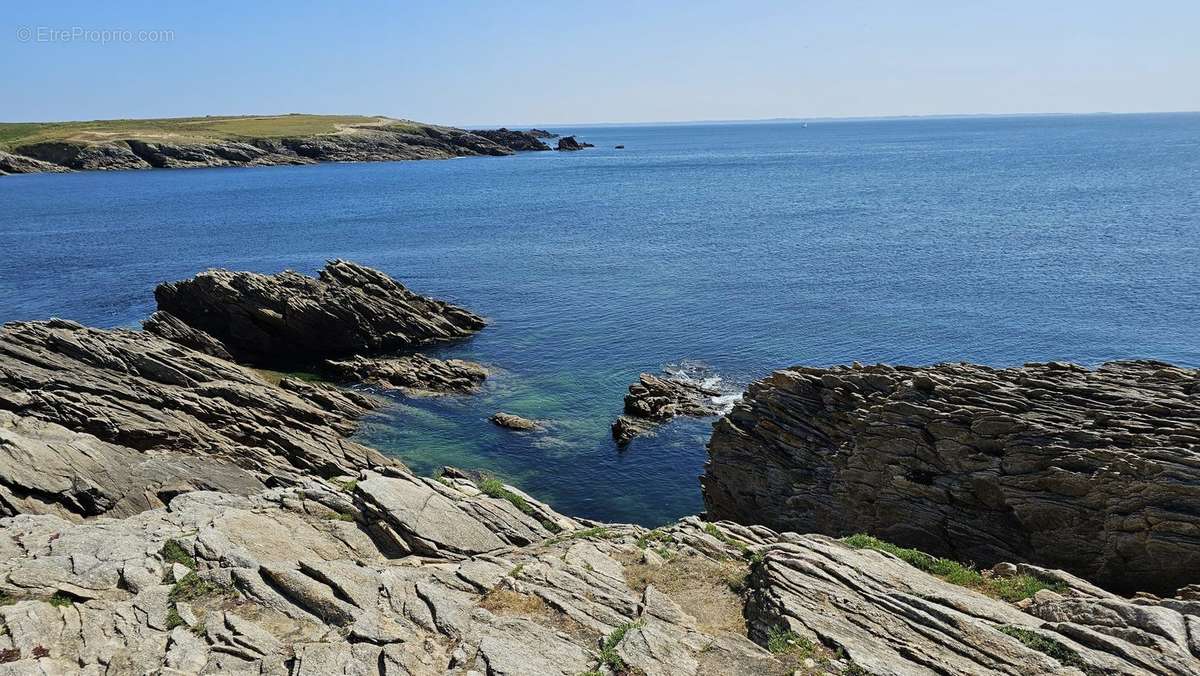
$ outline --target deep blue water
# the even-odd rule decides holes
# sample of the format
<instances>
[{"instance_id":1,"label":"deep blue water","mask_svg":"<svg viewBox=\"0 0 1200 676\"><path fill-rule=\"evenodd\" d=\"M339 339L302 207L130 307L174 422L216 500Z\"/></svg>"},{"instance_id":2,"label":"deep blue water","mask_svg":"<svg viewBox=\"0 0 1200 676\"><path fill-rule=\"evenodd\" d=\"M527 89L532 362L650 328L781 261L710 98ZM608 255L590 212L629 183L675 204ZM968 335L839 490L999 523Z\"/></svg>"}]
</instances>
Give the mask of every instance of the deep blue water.
<instances>
[{"instance_id":1,"label":"deep blue water","mask_svg":"<svg viewBox=\"0 0 1200 676\"><path fill-rule=\"evenodd\" d=\"M484 393L476 397L404 400L366 422L361 437L428 473L445 464L488 469L574 515L656 524L703 509L698 487L710 421L679 421L619 452L607 429L636 373L686 359L702 361L727 382L739 384L794 363L977 361L1000 366L1055 359L1094 364L1113 358L1147 357L1200 367L1200 114L1000 118L594 128L571 129L599 147L587 151L445 161L0 177L0 321L61 316L100 326L132 326L153 310L152 286L214 266L272 272L288 267L312 273L328 258L344 257L383 269L417 290L469 306L492 320L477 338L439 353L476 359L498 370ZM520 436L492 427L485 418L499 409L550 421L546 435Z\"/></svg>"}]
</instances>

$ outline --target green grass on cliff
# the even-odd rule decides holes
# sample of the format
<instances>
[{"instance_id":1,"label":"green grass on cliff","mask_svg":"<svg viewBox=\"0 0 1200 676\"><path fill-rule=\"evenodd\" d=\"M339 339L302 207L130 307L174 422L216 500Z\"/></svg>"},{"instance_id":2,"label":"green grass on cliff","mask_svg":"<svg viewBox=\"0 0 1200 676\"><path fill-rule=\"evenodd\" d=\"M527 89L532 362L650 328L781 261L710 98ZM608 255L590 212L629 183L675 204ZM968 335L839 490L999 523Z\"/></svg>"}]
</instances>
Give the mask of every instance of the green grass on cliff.
<instances>
[{"instance_id":1,"label":"green grass on cliff","mask_svg":"<svg viewBox=\"0 0 1200 676\"><path fill-rule=\"evenodd\" d=\"M29 144L54 141L89 143L128 139L169 142L198 142L216 140L238 140L331 134L351 127L384 127L393 131L411 130L418 133L424 124L378 116L289 114L266 116L215 116L180 118L107 120L37 123L0 123L0 149L10 149Z\"/></svg>"},{"instance_id":2,"label":"green grass on cliff","mask_svg":"<svg viewBox=\"0 0 1200 676\"><path fill-rule=\"evenodd\" d=\"M987 577L974 568L952 560L933 556L916 549L901 547L865 534L855 534L841 540L854 549L870 549L891 554L901 559L910 565L950 583L969 588L999 599L1012 603L1031 597L1038 591L1045 589L1063 592L1064 586L1057 583L1048 583L1031 575L1021 574L1009 577Z\"/></svg>"}]
</instances>

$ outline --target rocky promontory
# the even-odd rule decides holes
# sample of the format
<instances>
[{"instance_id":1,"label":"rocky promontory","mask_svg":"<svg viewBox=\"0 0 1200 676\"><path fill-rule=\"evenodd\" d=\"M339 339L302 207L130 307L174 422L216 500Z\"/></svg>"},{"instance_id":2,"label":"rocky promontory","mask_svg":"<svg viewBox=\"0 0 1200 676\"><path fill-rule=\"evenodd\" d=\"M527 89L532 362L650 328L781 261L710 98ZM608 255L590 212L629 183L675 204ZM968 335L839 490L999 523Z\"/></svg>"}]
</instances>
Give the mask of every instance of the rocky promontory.
<instances>
[{"instance_id":1,"label":"rocky promontory","mask_svg":"<svg viewBox=\"0 0 1200 676\"><path fill-rule=\"evenodd\" d=\"M221 349L240 362L266 366L312 365L330 359L395 352L433 343L465 338L484 327L484 319L463 308L416 294L384 273L346 261L333 260L315 278L291 271L272 275L212 269L187 280L161 284L154 290L159 312L145 329L207 352ZM208 339L187 333L180 324L199 332Z\"/></svg>"},{"instance_id":2,"label":"rocky promontory","mask_svg":"<svg viewBox=\"0 0 1200 676\"><path fill-rule=\"evenodd\" d=\"M560 138L557 143L556 150L563 151L575 151L587 148L594 147L594 145L590 143L578 141L574 135Z\"/></svg>"},{"instance_id":3,"label":"rocky promontory","mask_svg":"<svg viewBox=\"0 0 1200 676\"><path fill-rule=\"evenodd\" d=\"M469 156L501 156L527 150L550 150L535 134L505 129L472 131L384 117L350 116L281 115L106 121L0 125L11 128L11 138L0 150L0 174L70 171L292 165L326 162L362 162L451 158Z\"/></svg>"},{"instance_id":4,"label":"rocky promontory","mask_svg":"<svg viewBox=\"0 0 1200 676\"><path fill-rule=\"evenodd\" d=\"M1200 372L1158 362L1112 362L1094 370L1055 362L1002 370L960 363L919 368L883 366L785 369L751 386L744 399L716 425L702 482L708 513L714 518L761 524L780 530L844 535L860 531L940 555L987 565L1000 561L1027 561L1062 568L1113 589L1163 591L1196 582L1200 564Z\"/></svg>"}]
</instances>

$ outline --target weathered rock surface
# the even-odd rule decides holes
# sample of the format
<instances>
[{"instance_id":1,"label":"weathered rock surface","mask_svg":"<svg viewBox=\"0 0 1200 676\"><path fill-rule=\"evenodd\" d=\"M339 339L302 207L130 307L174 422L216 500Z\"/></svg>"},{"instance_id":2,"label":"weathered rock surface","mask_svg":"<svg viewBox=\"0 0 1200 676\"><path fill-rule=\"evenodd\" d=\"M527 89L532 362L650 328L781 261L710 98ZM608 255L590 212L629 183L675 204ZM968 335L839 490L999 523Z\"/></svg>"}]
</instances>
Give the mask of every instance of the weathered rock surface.
<instances>
[{"instance_id":1,"label":"weathered rock surface","mask_svg":"<svg viewBox=\"0 0 1200 676\"><path fill-rule=\"evenodd\" d=\"M527 132L537 138L557 138L559 135L546 130L536 128L532 128Z\"/></svg>"},{"instance_id":2,"label":"weathered rock surface","mask_svg":"<svg viewBox=\"0 0 1200 676\"><path fill-rule=\"evenodd\" d=\"M506 156L517 150L543 150L549 148L530 133L505 130L471 132L450 127L407 124L392 126L362 126L347 128L337 133L298 137L249 139L238 141L217 139L183 143L134 138L93 142L60 141L28 144L0 154L0 171L8 173L26 173L46 171L257 166L307 164L320 162L381 161L448 158L466 156Z\"/></svg>"},{"instance_id":3,"label":"weathered rock surface","mask_svg":"<svg viewBox=\"0 0 1200 676\"><path fill-rule=\"evenodd\" d=\"M495 130L475 130L471 132L514 151L543 151L552 149L548 145L540 140L540 136L530 131L528 132L502 128Z\"/></svg>"},{"instance_id":4,"label":"weathered rock surface","mask_svg":"<svg viewBox=\"0 0 1200 676\"><path fill-rule=\"evenodd\" d=\"M0 151L0 174L17 174L51 172L64 172L69 171L67 168L32 158Z\"/></svg>"},{"instance_id":5,"label":"weathered rock surface","mask_svg":"<svg viewBox=\"0 0 1200 676\"><path fill-rule=\"evenodd\" d=\"M492 423L498 426L518 431L529 431L541 429L542 425L537 421L528 419L517 415L504 412L497 412L488 418Z\"/></svg>"},{"instance_id":6,"label":"weathered rock surface","mask_svg":"<svg viewBox=\"0 0 1200 676\"><path fill-rule=\"evenodd\" d=\"M560 137L557 143L556 150L563 151L572 151L581 150L585 148L594 147L593 144L578 141L575 136Z\"/></svg>"},{"instance_id":7,"label":"weathered rock surface","mask_svg":"<svg viewBox=\"0 0 1200 676\"><path fill-rule=\"evenodd\" d=\"M411 347L466 337L484 327L484 319L462 308L418 295L380 271L337 259L327 264L315 279L289 270L273 275L212 269L188 280L161 284L154 290L160 313L167 313L187 325L216 339L238 362L281 367L316 364L324 360L399 351ZM173 323L162 319L147 324L146 329L172 339L180 336ZM183 339L183 344L196 347L194 339Z\"/></svg>"},{"instance_id":8,"label":"weathered rock surface","mask_svg":"<svg viewBox=\"0 0 1200 676\"><path fill-rule=\"evenodd\" d=\"M624 399L624 413L612 425L613 438L620 446L624 446L638 436L677 416L703 417L717 415L721 412L721 406L713 399L722 393L697 382L668 376L662 377L643 372L639 377L639 382L631 385Z\"/></svg>"},{"instance_id":9,"label":"weathered rock surface","mask_svg":"<svg viewBox=\"0 0 1200 676\"><path fill-rule=\"evenodd\" d=\"M787 368L752 386L743 400L716 425L702 482L709 515L784 530L842 535L861 531L948 557L987 565L1007 559L1063 568L1113 589L1163 591L1196 582L1200 563L1200 372L1153 362L1115 362L1093 370L1053 362L1003 370L957 363L925 368L887 367Z\"/></svg>"},{"instance_id":10,"label":"weathered rock surface","mask_svg":"<svg viewBox=\"0 0 1200 676\"><path fill-rule=\"evenodd\" d=\"M841 650L862 672L881 675L942 674L1200 674L1200 603L1178 599L1125 599L1108 593L1063 572L1025 567L1021 572L1041 574L1066 588L1061 592L1039 591L1024 609L917 572L895 556L869 550L854 550L824 536L786 533L762 550L763 562L751 572L747 608L751 636L762 642L772 627L784 627L799 636Z\"/></svg>"},{"instance_id":11,"label":"weathered rock surface","mask_svg":"<svg viewBox=\"0 0 1200 676\"><path fill-rule=\"evenodd\" d=\"M487 369L478 363L457 359L441 360L418 354L400 357L375 359L357 356L347 360L328 360L322 366L323 372L337 380L360 383L382 388L397 388L411 394L471 393L477 390L487 376Z\"/></svg>"},{"instance_id":12,"label":"weathered rock surface","mask_svg":"<svg viewBox=\"0 0 1200 676\"><path fill-rule=\"evenodd\" d=\"M0 585L9 604L0 606L0 650L8 673L504 674L569 676L614 665L649 676L724 674L911 674L1078 673L1200 673L1196 641L1199 603L1182 599L1121 599L1061 572L1038 571L1064 583L1060 593L1042 592L1025 610L939 580L885 554L854 550L827 538L688 519L653 532L634 526L597 526L562 517L537 504L560 531L554 536L527 520L528 539L516 540L509 501L480 495L468 482L414 479L398 471L394 477L370 473L339 489L318 480L245 497L202 491L176 496L168 506L126 517L73 523L50 514L0 518ZM1065 650L1052 657L1003 632L1015 626L1052 640ZM785 630L813 645L767 652L768 636Z\"/></svg>"},{"instance_id":13,"label":"weathered rock surface","mask_svg":"<svg viewBox=\"0 0 1200 676\"><path fill-rule=\"evenodd\" d=\"M0 328L0 411L8 413L0 419L0 513L50 511L84 517L105 513L125 514L159 504L181 492L211 487L233 493L257 492L264 485L294 484L309 476L332 476L395 463L376 451L348 440L357 418L375 405L367 396L287 379L275 387L252 371L143 332L89 329L68 321L10 323Z\"/></svg>"}]
</instances>

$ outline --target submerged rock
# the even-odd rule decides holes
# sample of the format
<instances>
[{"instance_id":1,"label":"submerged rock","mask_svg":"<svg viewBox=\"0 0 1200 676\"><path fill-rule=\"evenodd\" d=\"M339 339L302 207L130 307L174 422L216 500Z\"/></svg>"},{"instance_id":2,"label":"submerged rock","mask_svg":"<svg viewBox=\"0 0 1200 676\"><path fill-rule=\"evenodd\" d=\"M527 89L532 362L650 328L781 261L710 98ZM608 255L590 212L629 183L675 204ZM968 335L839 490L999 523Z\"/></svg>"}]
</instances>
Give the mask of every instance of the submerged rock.
<instances>
[{"instance_id":1,"label":"submerged rock","mask_svg":"<svg viewBox=\"0 0 1200 676\"><path fill-rule=\"evenodd\" d=\"M1200 372L1155 362L1112 362L1094 370L1055 362L1002 370L960 363L921 368L883 366L785 369L751 386L745 398L715 426L703 481L706 509L715 517L791 531L841 535L861 531L936 554L987 565L1008 559L1059 567L1115 589L1163 591L1194 582L1200 566Z\"/></svg>"},{"instance_id":2,"label":"submerged rock","mask_svg":"<svg viewBox=\"0 0 1200 676\"><path fill-rule=\"evenodd\" d=\"M624 413L612 424L612 434L618 445L624 446L638 436L677 416L705 417L721 414L721 406L714 400L722 393L698 382L669 376L661 377L646 373L639 375L639 382L631 385L624 399Z\"/></svg>"},{"instance_id":3,"label":"submerged rock","mask_svg":"<svg viewBox=\"0 0 1200 676\"><path fill-rule=\"evenodd\" d=\"M266 366L292 367L316 364L325 360L398 351L422 345L467 337L485 326L482 318L462 308L416 294L382 272L343 260L330 261L315 279L289 270L273 275L212 269L189 280L161 284L154 290L160 313L167 313L187 325L216 339L240 362ZM147 330L159 332L166 321L147 324ZM161 332L168 338L177 337L177 332Z\"/></svg>"},{"instance_id":4,"label":"submerged rock","mask_svg":"<svg viewBox=\"0 0 1200 676\"><path fill-rule=\"evenodd\" d=\"M492 423L505 428L520 431L528 431L540 429L542 427L541 423L512 414L503 412L497 412L489 418Z\"/></svg>"},{"instance_id":5,"label":"submerged rock","mask_svg":"<svg viewBox=\"0 0 1200 676\"><path fill-rule=\"evenodd\" d=\"M400 357L374 359L358 356L342 361L332 360L324 362L323 371L338 380L357 382L384 388L399 388L411 394L469 393L476 391L487 376L487 369L478 363L457 359L441 360L418 354Z\"/></svg>"}]
</instances>

